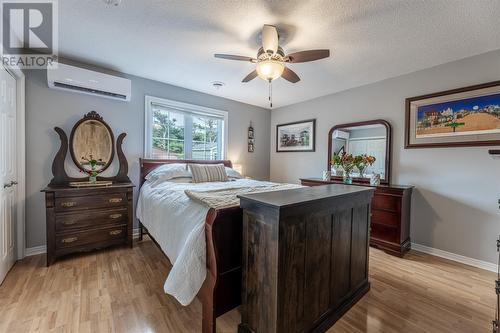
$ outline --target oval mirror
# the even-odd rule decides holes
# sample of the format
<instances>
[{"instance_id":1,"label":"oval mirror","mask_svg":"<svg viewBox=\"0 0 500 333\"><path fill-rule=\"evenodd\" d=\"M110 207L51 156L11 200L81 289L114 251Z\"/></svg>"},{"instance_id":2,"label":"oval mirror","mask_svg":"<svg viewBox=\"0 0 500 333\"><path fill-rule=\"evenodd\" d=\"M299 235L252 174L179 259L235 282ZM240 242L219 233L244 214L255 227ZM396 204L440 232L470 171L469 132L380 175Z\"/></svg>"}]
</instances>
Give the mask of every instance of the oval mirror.
<instances>
[{"instance_id":1,"label":"oval mirror","mask_svg":"<svg viewBox=\"0 0 500 333\"><path fill-rule=\"evenodd\" d=\"M101 116L94 111L92 111L79 121L75 125L72 130L69 143L71 156L77 167L83 171L90 171L94 170L100 172L106 170L112 162L114 154L114 139L113 134L110 128L103 120Z\"/></svg>"}]
</instances>

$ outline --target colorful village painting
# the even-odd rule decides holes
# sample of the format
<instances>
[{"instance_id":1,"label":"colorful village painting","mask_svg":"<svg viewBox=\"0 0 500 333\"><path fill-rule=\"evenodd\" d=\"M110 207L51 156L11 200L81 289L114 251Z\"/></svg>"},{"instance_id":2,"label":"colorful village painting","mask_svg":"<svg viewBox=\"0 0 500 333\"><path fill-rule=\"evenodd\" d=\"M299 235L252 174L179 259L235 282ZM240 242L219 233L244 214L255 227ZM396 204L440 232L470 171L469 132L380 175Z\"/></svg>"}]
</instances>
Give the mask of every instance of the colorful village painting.
<instances>
[{"instance_id":1,"label":"colorful village painting","mask_svg":"<svg viewBox=\"0 0 500 333\"><path fill-rule=\"evenodd\" d=\"M417 109L416 138L436 137L440 137L464 135L491 134L500 133L500 94L492 94L494 95L479 96L458 100L419 106Z\"/></svg>"}]
</instances>

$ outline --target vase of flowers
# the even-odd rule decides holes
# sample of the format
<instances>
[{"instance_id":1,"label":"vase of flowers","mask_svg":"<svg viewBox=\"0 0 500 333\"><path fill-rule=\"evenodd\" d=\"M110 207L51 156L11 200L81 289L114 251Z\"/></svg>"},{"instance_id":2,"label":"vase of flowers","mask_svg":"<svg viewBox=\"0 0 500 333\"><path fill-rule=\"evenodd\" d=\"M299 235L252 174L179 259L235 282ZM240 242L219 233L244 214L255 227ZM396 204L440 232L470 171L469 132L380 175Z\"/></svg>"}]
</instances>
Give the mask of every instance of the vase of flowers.
<instances>
[{"instance_id":1,"label":"vase of flowers","mask_svg":"<svg viewBox=\"0 0 500 333\"><path fill-rule=\"evenodd\" d=\"M377 159L373 156L369 156L367 154L355 156L355 165L358 170L360 178L364 178L364 174L366 170L369 166L373 165L376 160Z\"/></svg>"},{"instance_id":2,"label":"vase of flowers","mask_svg":"<svg viewBox=\"0 0 500 333\"><path fill-rule=\"evenodd\" d=\"M355 166L355 158L352 154L348 154L344 152L345 153L338 154L334 154L332 161L332 165L334 165L334 167L341 167L343 171L343 182L346 184L352 184L352 177L351 173Z\"/></svg>"},{"instance_id":3,"label":"vase of flowers","mask_svg":"<svg viewBox=\"0 0 500 333\"><path fill-rule=\"evenodd\" d=\"M103 165L102 159L97 160L93 158L93 154L90 154L88 158L86 157L82 157L82 165L89 165L91 169L89 170L86 169L83 171L89 175L89 182L92 183L96 183L97 181L97 177L101 171L97 169L98 164L99 165Z\"/></svg>"}]
</instances>

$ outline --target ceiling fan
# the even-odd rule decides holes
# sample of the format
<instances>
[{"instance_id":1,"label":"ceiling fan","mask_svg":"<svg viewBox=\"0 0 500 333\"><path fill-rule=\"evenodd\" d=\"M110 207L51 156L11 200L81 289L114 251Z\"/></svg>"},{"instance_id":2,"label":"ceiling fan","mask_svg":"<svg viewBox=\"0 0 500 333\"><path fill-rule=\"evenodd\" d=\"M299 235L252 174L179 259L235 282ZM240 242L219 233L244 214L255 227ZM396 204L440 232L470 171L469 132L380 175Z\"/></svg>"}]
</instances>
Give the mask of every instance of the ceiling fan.
<instances>
[{"instance_id":1,"label":"ceiling fan","mask_svg":"<svg viewBox=\"0 0 500 333\"><path fill-rule=\"evenodd\" d=\"M223 54L215 54L216 58L251 62L256 64L256 69L245 77L241 82L249 82L258 76L266 81L270 81L282 77L288 81L294 83L300 81L299 76L293 71L285 66L286 63L300 63L318 60L329 57L331 52L327 49L311 50L296 52L286 55L283 50L279 45L279 36L276 27L271 25L264 25L262 31L262 46L258 51L256 58L235 55Z\"/></svg>"},{"instance_id":2,"label":"ceiling fan","mask_svg":"<svg viewBox=\"0 0 500 333\"><path fill-rule=\"evenodd\" d=\"M262 47L258 49L257 58L236 55L222 54L214 54L216 58L241 61L247 61L256 64L256 68L241 81L245 83L252 80L258 76L264 80L268 81L270 85L269 90L269 97L270 105L272 108L272 89L271 82L277 78L282 77L292 83L296 83L301 80L298 75L293 71L285 66L286 63L300 63L318 60L329 57L330 53L329 49L324 49L301 51L285 55L284 51L279 45L279 37L278 32L275 26L265 24L262 30Z\"/></svg>"}]
</instances>

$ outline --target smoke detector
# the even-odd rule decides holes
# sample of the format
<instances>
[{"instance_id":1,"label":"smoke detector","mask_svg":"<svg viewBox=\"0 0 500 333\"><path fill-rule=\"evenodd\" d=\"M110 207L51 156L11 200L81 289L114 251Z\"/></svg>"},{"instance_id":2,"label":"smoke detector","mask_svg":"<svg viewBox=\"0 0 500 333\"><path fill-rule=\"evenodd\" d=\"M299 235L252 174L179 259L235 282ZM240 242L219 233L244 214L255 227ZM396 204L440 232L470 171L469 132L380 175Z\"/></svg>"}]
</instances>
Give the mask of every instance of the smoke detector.
<instances>
[{"instance_id":1,"label":"smoke detector","mask_svg":"<svg viewBox=\"0 0 500 333\"><path fill-rule=\"evenodd\" d=\"M213 83L212 81L212 86L217 90L219 90L226 85L224 84L226 83L219 81L214 81Z\"/></svg>"},{"instance_id":2,"label":"smoke detector","mask_svg":"<svg viewBox=\"0 0 500 333\"><path fill-rule=\"evenodd\" d=\"M120 5L121 1L122 0L103 0L105 4L106 3L108 5L112 5L116 6Z\"/></svg>"}]
</instances>

